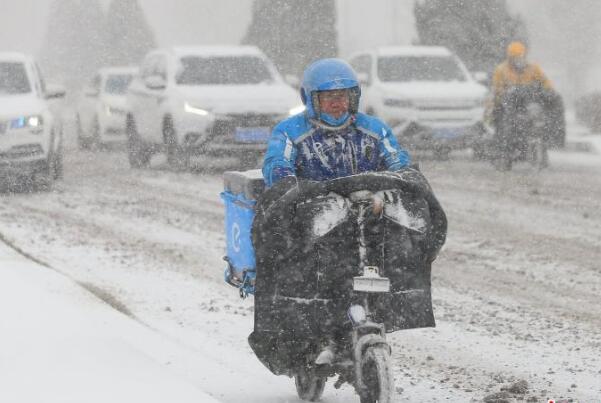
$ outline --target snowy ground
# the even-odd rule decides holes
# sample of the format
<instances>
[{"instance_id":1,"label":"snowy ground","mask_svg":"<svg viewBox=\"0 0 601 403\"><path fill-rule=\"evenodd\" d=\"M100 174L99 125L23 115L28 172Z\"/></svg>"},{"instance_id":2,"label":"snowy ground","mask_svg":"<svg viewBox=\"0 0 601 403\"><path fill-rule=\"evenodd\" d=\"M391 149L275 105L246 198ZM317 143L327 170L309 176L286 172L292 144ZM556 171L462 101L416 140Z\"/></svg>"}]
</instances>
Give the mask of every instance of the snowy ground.
<instances>
[{"instance_id":1,"label":"snowy ground","mask_svg":"<svg viewBox=\"0 0 601 403\"><path fill-rule=\"evenodd\" d=\"M398 332L392 335L398 402L480 401L495 392L517 401L541 401L570 398L582 402L598 402L601 395L601 307L597 300L601 289L601 219L598 208L601 197L601 154L568 151L551 153L551 169L540 173L524 165L502 175L485 163L472 162L467 155L457 154L448 162L425 160L420 163L446 210L450 225L447 245L433 267L433 282L436 328ZM0 193L0 233L7 242L69 277L163 339L170 340L169 374L223 402L298 402L292 379L273 376L253 355L245 339L252 328L252 300L240 301L234 289L223 283L223 207L218 197L222 188L221 175L200 164L193 172L175 173L168 170L161 156L154 159L149 170L129 170L124 151L81 152L71 148L66 155L65 178L52 193ZM324 403L359 401L349 386L336 391L329 383L324 394Z\"/></svg>"},{"instance_id":2,"label":"snowy ground","mask_svg":"<svg viewBox=\"0 0 601 403\"><path fill-rule=\"evenodd\" d=\"M194 385L169 372L169 363L173 358L188 353L176 344L111 308L75 282L56 272L29 260L0 242L0 326L2 337L0 368L2 383L0 390L0 402L43 402L78 403L131 402L162 403L168 401L218 403L215 399L203 393Z\"/></svg>"}]
</instances>

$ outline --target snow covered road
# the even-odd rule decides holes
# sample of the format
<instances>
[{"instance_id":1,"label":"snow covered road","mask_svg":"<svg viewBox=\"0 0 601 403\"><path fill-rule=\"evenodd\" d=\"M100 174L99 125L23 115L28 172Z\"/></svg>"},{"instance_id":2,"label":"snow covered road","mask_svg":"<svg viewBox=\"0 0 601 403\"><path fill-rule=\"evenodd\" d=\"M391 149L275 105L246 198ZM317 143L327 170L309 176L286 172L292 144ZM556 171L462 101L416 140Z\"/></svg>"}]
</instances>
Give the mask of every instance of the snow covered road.
<instances>
[{"instance_id":1,"label":"snow covered road","mask_svg":"<svg viewBox=\"0 0 601 403\"><path fill-rule=\"evenodd\" d=\"M601 156L554 151L551 156L552 169L539 174L525 165L503 175L483 163L471 162L461 154L448 161L422 161L422 170L431 182L449 217L449 241L433 268L433 294L438 328L399 332L392 335L398 402L477 401L498 392L510 399L541 401L571 397L578 401L598 401L601 391L601 307L598 301L601 284L601 216L598 209L601 196ZM0 235L27 253L67 275L116 308L187 350L170 361L171 370L222 402L298 402L292 379L272 376L253 355L245 340L252 327L252 300L240 301L234 289L223 283L223 207L218 197L223 185L219 174L204 170L185 173L170 172L159 158L149 170L129 170L124 152L82 152L72 150L66 155L65 178L52 193L0 193ZM359 401L350 388L333 389L330 383L324 394L323 402Z\"/></svg>"},{"instance_id":2,"label":"snow covered road","mask_svg":"<svg viewBox=\"0 0 601 403\"><path fill-rule=\"evenodd\" d=\"M53 270L37 263L18 253L4 242L0 242L0 331L2 343L0 349L0 371L2 382L0 401L29 403L42 402L54 403L135 402L158 403L168 401L204 403L218 402L191 384L169 372L169 361L185 353L174 343L114 310L69 279Z\"/></svg>"}]
</instances>

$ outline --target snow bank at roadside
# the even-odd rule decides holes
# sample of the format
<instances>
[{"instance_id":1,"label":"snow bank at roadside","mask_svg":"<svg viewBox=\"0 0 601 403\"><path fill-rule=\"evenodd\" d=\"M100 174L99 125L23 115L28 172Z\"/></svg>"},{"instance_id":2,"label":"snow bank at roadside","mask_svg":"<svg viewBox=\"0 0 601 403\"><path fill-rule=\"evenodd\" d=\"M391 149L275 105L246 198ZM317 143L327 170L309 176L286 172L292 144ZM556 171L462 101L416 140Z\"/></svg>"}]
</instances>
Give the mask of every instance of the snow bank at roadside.
<instances>
[{"instance_id":1,"label":"snow bank at roadside","mask_svg":"<svg viewBox=\"0 0 601 403\"><path fill-rule=\"evenodd\" d=\"M87 291L59 273L31 262L0 242L0 376L1 381L0 401L20 403L117 402L175 402L214 403L218 401L168 370L168 356L178 353L178 347L142 325L109 307Z\"/></svg>"}]
</instances>

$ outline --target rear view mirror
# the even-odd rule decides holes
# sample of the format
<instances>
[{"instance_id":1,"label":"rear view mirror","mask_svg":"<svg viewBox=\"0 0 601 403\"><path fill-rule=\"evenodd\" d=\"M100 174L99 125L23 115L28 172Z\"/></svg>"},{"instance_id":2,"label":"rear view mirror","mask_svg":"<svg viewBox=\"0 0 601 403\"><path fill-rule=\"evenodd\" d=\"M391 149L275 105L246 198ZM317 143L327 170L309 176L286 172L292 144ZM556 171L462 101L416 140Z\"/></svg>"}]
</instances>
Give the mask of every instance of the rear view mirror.
<instances>
[{"instance_id":1,"label":"rear view mirror","mask_svg":"<svg viewBox=\"0 0 601 403\"><path fill-rule=\"evenodd\" d=\"M60 85L59 85L50 84L46 86L46 90L44 96L45 99L53 99L64 98L66 94L66 91L64 87Z\"/></svg>"},{"instance_id":2,"label":"rear view mirror","mask_svg":"<svg viewBox=\"0 0 601 403\"><path fill-rule=\"evenodd\" d=\"M161 90L166 88L166 80L160 75L153 75L146 77L144 81L146 86L150 89L157 90Z\"/></svg>"}]
</instances>

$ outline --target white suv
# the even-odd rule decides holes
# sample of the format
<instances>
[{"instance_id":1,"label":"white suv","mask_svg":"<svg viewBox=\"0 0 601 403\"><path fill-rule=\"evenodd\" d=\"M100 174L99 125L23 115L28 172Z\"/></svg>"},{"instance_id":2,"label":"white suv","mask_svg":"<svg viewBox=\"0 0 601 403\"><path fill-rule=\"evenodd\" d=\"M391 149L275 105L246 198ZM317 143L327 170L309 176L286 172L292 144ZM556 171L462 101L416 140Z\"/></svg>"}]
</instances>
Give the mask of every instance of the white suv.
<instances>
[{"instance_id":1,"label":"white suv","mask_svg":"<svg viewBox=\"0 0 601 403\"><path fill-rule=\"evenodd\" d=\"M127 120L129 160L132 167L146 166L153 151L166 150L169 164L182 169L188 165L190 155L206 153L239 157L256 162L260 154L265 150L272 126L279 120L291 114L299 113L303 109L298 94L286 84L273 65L258 48L250 46L208 46L204 47L178 47L171 49L153 51L146 56L140 67L140 74L130 85L128 92L128 104L129 112Z\"/></svg>"},{"instance_id":2,"label":"white suv","mask_svg":"<svg viewBox=\"0 0 601 403\"><path fill-rule=\"evenodd\" d=\"M32 58L20 53L0 53L0 176L31 180L37 185L47 188L52 184L53 180L62 176L62 160L63 134L61 121L58 117L58 107L47 100L64 97L65 91L60 87L46 87L38 66Z\"/></svg>"},{"instance_id":3,"label":"white suv","mask_svg":"<svg viewBox=\"0 0 601 403\"><path fill-rule=\"evenodd\" d=\"M411 148L432 150L442 156L446 156L451 149L471 146L487 133L483 124L484 104L488 92L486 88L474 80L460 60L445 47L413 46L383 47L372 51L359 53L352 56L350 62L362 82L362 109L368 113L377 115L388 123L403 146Z\"/></svg>"},{"instance_id":4,"label":"white suv","mask_svg":"<svg viewBox=\"0 0 601 403\"><path fill-rule=\"evenodd\" d=\"M90 83L84 90L77 107L77 137L80 148L88 148L93 144L99 145L116 142L121 142L125 140L126 109L126 94L128 86L137 72L137 68L129 67L111 67L99 69L92 79Z\"/></svg>"}]
</instances>

